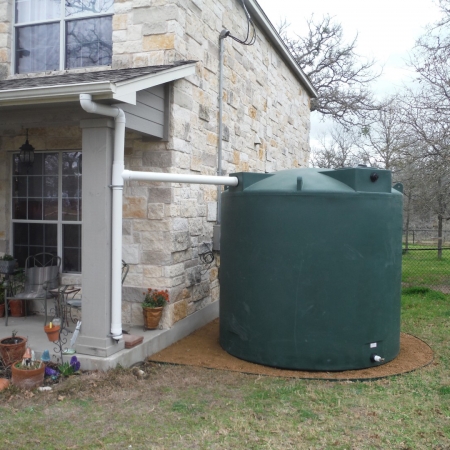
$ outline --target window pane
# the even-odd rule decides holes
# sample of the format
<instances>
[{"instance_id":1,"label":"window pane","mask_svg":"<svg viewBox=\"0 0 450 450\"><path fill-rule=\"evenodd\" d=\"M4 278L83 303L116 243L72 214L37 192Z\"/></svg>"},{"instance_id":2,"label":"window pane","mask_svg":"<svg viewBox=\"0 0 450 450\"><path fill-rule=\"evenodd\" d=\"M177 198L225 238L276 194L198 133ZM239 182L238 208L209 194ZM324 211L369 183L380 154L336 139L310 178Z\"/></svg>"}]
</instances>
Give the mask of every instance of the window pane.
<instances>
[{"instance_id":1,"label":"window pane","mask_svg":"<svg viewBox=\"0 0 450 450\"><path fill-rule=\"evenodd\" d=\"M59 155L56 153L51 153L49 154L45 154L44 161L43 160L44 166L43 173L46 175L58 175L58 167Z\"/></svg>"},{"instance_id":2,"label":"window pane","mask_svg":"<svg viewBox=\"0 0 450 450\"><path fill-rule=\"evenodd\" d=\"M41 176L32 176L28 177L28 196L31 197L37 197L41 198L42 196L43 191L42 186L42 182L43 180Z\"/></svg>"},{"instance_id":3,"label":"window pane","mask_svg":"<svg viewBox=\"0 0 450 450\"><path fill-rule=\"evenodd\" d=\"M42 21L54 19L58 19L60 17L61 7L61 0L16 0L16 23L24 23L38 21Z\"/></svg>"},{"instance_id":4,"label":"window pane","mask_svg":"<svg viewBox=\"0 0 450 450\"><path fill-rule=\"evenodd\" d=\"M46 224L44 224L44 234L45 244L48 246L52 247L56 247L57 245L57 236L56 225Z\"/></svg>"},{"instance_id":5,"label":"window pane","mask_svg":"<svg viewBox=\"0 0 450 450\"><path fill-rule=\"evenodd\" d=\"M63 200L63 209L62 220L67 221L77 221L79 220L78 207L78 199L68 198L64 199Z\"/></svg>"},{"instance_id":6,"label":"window pane","mask_svg":"<svg viewBox=\"0 0 450 450\"><path fill-rule=\"evenodd\" d=\"M30 167L26 167L24 173L28 175L42 175L43 171L43 161L44 155L41 153L35 153L34 156L34 161L32 166ZM19 166L24 166L20 163L19 161Z\"/></svg>"},{"instance_id":7,"label":"window pane","mask_svg":"<svg viewBox=\"0 0 450 450\"><path fill-rule=\"evenodd\" d=\"M81 272L81 225L63 225L63 272Z\"/></svg>"},{"instance_id":8,"label":"window pane","mask_svg":"<svg viewBox=\"0 0 450 450\"><path fill-rule=\"evenodd\" d=\"M58 177L54 176L50 177L43 177L44 181L44 196L47 198L57 198L58 196Z\"/></svg>"},{"instance_id":9,"label":"window pane","mask_svg":"<svg viewBox=\"0 0 450 450\"><path fill-rule=\"evenodd\" d=\"M72 21L67 23L66 52L66 68L71 68L104 65L110 65L112 57L112 16Z\"/></svg>"},{"instance_id":10,"label":"window pane","mask_svg":"<svg viewBox=\"0 0 450 450\"><path fill-rule=\"evenodd\" d=\"M28 181L27 177L21 176L15 176L13 182L13 196L16 197L26 197L28 192L28 187L27 189L28 182L26 181Z\"/></svg>"},{"instance_id":11,"label":"window pane","mask_svg":"<svg viewBox=\"0 0 450 450\"><path fill-rule=\"evenodd\" d=\"M20 199L16 198L14 199L13 200L13 219L16 219L23 220L27 219L27 200L25 199Z\"/></svg>"},{"instance_id":12,"label":"window pane","mask_svg":"<svg viewBox=\"0 0 450 450\"><path fill-rule=\"evenodd\" d=\"M113 13L114 0L66 0L66 6L65 11L66 17L79 17L101 13Z\"/></svg>"},{"instance_id":13,"label":"window pane","mask_svg":"<svg viewBox=\"0 0 450 450\"><path fill-rule=\"evenodd\" d=\"M44 225L42 224L29 224L29 231L30 235L32 238L33 245L43 246L44 242Z\"/></svg>"},{"instance_id":14,"label":"window pane","mask_svg":"<svg viewBox=\"0 0 450 450\"><path fill-rule=\"evenodd\" d=\"M59 27L59 23L21 27L16 29L16 73L23 73L36 72L59 69L59 48L60 44Z\"/></svg>"},{"instance_id":15,"label":"window pane","mask_svg":"<svg viewBox=\"0 0 450 450\"><path fill-rule=\"evenodd\" d=\"M32 220L42 220L42 199L29 199L28 202L28 215L27 219Z\"/></svg>"},{"instance_id":16,"label":"window pane","mask_svg":"<svg viewBox=\"0 0 450 450\"><path fill-rule=\"evenodd\" d=\"M24 267L25 261L28 256L44 252L56 254L57 250L56 246L57 224L19 224L15 223L13 228L14 238L14 242L13 246L14 250L14 257L18 259L19 267Z\"/></svg>"},{"instance_id":17,"label":"window pane","mask_svg":"<svg viewBox=\"0 0 450 450\"><path fill-rule=\"evenodd\" d=\"M44 220L58 220L58 202L57 198L53 199L45 199L44 202Z\"/></svg>"}]
</instances>

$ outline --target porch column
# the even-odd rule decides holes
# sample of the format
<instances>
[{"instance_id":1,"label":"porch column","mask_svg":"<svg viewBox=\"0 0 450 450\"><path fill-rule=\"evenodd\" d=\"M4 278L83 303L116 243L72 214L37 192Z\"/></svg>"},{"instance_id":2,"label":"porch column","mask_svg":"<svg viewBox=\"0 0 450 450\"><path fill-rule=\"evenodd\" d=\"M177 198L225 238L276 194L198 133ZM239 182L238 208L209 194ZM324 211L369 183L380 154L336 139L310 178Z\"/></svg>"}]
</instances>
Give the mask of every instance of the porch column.
<instances>
[{"instance_id":1,"label":"porch column","mask_svg":"<svg viewBox=\"0 0 450 450\"><path fill-rule=\"evenodd\" d=\"M112 202L111 187L114 132L114 120L100 118L80 121L80 125L82 129L83 185L82 200L83 205L82 230L82 322L80 334L76 343L76 353L106 357L124 348L124 341L117 343L109 337L111 324L111 256Z\"/></svg>"}]
</instances>

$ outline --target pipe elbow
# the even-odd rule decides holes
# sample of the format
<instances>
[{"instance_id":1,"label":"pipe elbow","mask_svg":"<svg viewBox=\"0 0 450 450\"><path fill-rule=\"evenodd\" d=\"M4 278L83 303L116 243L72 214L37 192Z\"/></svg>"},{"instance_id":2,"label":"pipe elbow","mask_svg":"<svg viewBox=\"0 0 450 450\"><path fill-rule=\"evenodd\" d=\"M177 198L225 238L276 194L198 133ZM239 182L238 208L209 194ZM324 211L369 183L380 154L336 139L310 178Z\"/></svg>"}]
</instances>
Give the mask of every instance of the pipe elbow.
<instances>
[{"instance_id":1,"label":"pipe elbow","mask_svg":"<svg viewBox=\"0 0 450 450\"><path fill-rule=\"evenodd\" d=\"M79 98L81 107L88 113L103 115L110 117L113 117L116 123L119 122L125 124L125 114L123 110L115 106L105 105L94 102L90 94L80 94Z\"/></svg>"},{"instance_id":2,"label":"pipe elbow","mask_svg":"<svg viewBox=\"0 0 450 450\"><path fill-rule=\"evenodd\" d=\"M80 104L83 109L87 112L92 113L96 113L96 105L92 100L92 96L89 94L80 94L79 99L80 97Z\"/></svg>"}]
</instances>

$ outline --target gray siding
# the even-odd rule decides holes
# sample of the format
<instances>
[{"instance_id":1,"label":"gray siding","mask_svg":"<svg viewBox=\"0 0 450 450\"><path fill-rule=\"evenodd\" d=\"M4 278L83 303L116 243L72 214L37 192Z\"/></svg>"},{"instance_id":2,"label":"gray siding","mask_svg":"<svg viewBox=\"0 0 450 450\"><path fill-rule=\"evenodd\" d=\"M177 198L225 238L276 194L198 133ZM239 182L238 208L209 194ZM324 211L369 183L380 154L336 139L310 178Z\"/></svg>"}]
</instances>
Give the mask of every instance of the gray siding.
<instances>
[{"instance_id":1,"label":"gray siding","mask_svg":"<svg viewBox=\"0 0 450 450\"><path fill-rule=\"evenodd\" d=\"M126 114L126 124L127 128L149 135L159 139L164 139L165 135L165 128L167 125L165 118L166 100L164 84L137 92L136 105L132 105L124 104L120 106Z\"/></svg>"}]
</instances>

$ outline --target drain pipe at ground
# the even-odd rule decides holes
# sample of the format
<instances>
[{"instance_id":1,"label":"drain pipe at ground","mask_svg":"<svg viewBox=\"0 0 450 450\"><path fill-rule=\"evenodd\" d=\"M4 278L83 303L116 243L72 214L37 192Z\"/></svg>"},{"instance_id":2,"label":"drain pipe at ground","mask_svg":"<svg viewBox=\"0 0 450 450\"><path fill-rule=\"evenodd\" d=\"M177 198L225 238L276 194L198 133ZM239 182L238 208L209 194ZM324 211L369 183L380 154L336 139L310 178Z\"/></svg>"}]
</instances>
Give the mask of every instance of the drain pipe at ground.
<instances>
[{"instance_id":1,"label":"drain pipe at ground","mask_svg":"<svg viewBox=\"0 0 450 450\"><path fill-rule=\"evenodd\" d=\"M122 288L121 284L122 254L122 215L123 199L122 195L124 180L151 181L219 185L238 186L238 177L197 175L166 173L147 172L124 170L125 124L125 113L118 107L99 104L92 101L91 94L80 94L80 103L83 109L89 113L98 114L114 118L115 122L114 147L114 155L112 177L112 186L113 191L112 208L112 269L111 302L111 337L118 342L122 337L122 323L121 319L122 309Z\"/></svg>"},{"instance_id":2,"label":"drain pipe at ground","mask_svg":"<svg viewBox=\"0 0 450 450\"><path fill-rule=\"evenodd\" d=\"M122 256L122 233L123 181L122 174L124 167L125 127L126 120L124 112L120 108L113 106L99 104L92 101L92 96L88 94L80 94L80 103L82 108L87 112L104 116L113 117L115 121L114 142L114 153L112 173L112 256L111 265L112 269L111 292L111 332L110 337L116 341L122 340L122 288L121 284Z\"/></svg>"}]
</instances>

